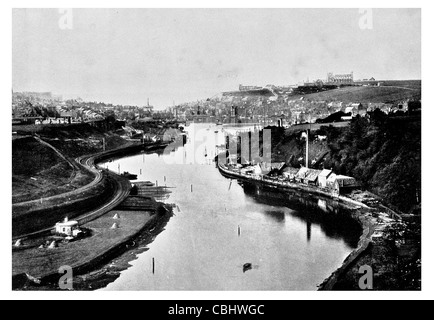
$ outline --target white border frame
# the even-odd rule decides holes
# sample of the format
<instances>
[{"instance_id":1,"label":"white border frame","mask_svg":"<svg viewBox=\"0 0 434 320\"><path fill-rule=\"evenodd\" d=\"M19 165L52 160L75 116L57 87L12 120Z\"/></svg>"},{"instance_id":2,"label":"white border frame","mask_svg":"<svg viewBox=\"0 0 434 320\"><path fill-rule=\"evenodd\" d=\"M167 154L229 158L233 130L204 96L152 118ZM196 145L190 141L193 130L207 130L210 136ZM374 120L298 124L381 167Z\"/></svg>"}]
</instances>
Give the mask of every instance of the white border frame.
<instances>
[{"instance_id":1,"label":"white border frame","mask_svg":"<svg viewBox=\"0 0 434 320\"><path fill-rule=\"evenodd\" d=\"M2 120L1 133L2 145L8 147L5 151L6 157L2 159L2 166L6 173L6 178L2 180L1 196L2 212L3 217L0 232L1 256L3 261L1 265L0 298L5 299L62 299L145 299L150 300L171 299L237 299L246 300L257 299L261 300L314 299L432 299L433 287L433 277L430 271L434 270L432 252L429 248L429 244L433 242L433 233L430 229L433 224L432 204L427 203L433 189L426 181L431 181L432 171L426 164L428 160L433 159L430 144L431 133L429 121L433 112L429 105L433 102L432 96L433 80L427 70L433 70L432 59L434 55L432 41L428 38L429 30L434 30L432 15L434 14L432 4L418 0L386 2L382 0L349 2L345 1L327 1L326 7L324 2L315 0L308 3L289 3L285 1L267 1L264 7L264 2L252 1L225 0L221 1L183 1L182 6L176 1L137 1L127 0L112 2L88 0L70 1L61 1L46 0L42 1L2 1L0 14L2 41L7 49L2 51L0 60L2 73L1 80L1 101L6 114ZM49 292L43 291L21 292L11 290L11 171L11 132L10 111L12 79L12 8L33 8L37 6L41 8L73 7L78 8L173 8L298 8L364 8L368 7L377 8L422 8L422 74L427 75L422 81L424 109L422 122L423 144L423 158L422 162L423 182L422 192L423 204L423 233L422 245L423 249L422 270L422 292L350 292L280 291L131 291L121 292L117 291L109 292Z\"/></svg>"}]
</instances>

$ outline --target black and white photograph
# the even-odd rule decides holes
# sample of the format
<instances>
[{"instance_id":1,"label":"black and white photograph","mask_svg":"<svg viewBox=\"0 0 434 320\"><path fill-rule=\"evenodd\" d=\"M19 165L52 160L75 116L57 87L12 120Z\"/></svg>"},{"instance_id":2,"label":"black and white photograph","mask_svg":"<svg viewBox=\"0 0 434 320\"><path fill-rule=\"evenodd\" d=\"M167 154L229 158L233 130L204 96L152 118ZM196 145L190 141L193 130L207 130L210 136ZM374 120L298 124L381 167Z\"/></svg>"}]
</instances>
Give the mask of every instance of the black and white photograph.
<instances>
[{"instance_id":1,"label":"black and white photograph","mask_svg":"<svg viewBox=\"0 0 434 320\"><path fill-rule=\"evenodd\" d=\"M422 291L422 210L422 184L422 8L211 8L192 7L104 8L11 8L11 80L8 100L13 118L5 122L11 162L11 194L5 199L10 215L8 250L11 254L10 291L15 292L95 292L237 292L286 292L349 291L353 293L371 291ZM177 306L167 313L197 312ZM228 312L220 308L208 310L217 314Z\"/></svg>"}]
</instances>

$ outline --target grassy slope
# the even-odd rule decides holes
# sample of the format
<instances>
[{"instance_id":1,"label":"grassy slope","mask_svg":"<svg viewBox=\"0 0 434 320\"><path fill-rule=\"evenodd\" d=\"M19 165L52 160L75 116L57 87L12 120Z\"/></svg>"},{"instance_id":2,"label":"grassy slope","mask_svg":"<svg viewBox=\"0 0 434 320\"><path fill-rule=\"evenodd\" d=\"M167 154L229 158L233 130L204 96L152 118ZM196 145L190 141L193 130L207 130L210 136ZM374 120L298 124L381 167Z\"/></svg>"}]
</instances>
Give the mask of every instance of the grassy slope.
<instances>
[{"instance_id":1,"label":"grassy slope","mask_svg":"<svg viewBox=\"0 0 434 320\"><path fill-rule=\"evenodd\" d=\"M368 103L371 102L378 102L391 103L407 99L420 99L421 95L420 86L403 83L404 84L397 83L398 86L385 86L377 87L373 86L365 87L346 87L323 92L306 95L302 96L307 99L314 101L341 101L345 103L354 102ZM292 99L299 99L301 96L293 96Z\"/></svg>"},{"instance_id":2,"label":"grassy slope","mask_svg":"<svg viewBox=\"0 0 434 320\"><path fill-rule=\"evenodd\" d=\"M73 169L67 162L62 159L51 149L42 145L31 137L19 139L14 139L12 154L13 177L12 181L13 191L13 203L37 199L63 193L74 190L91 182L93 178L89 173L78 168ZM107 150L131 144L118 136L106 133L87 124L65 126L17 126L12 130L30 133L37 132L42 138L71 159L84 155L102 151L102 138L105 138Z\"/></svg>"},{"instance_id":3,"label":"grassy slope","mask_svg":"<svg viewBox=\"0 0 434 320\"><path fill-rule=\"evenodd\" d=\"M13 203L31 200L54 195L73 190L90 182L93 179L87 173L79 170L63 159L50 148L40 143L32 137L17 139L13 140L12 153L12 179Z\"/></svg>"},{"instance_id":4,"label":"grassy slope","mask_svg":"<svg viewBox=\"0 0 434 320\"><path fill-rule=\"evenodd\" d=\"M50 169L53 166L65 161L58 156L54 151L46 146L39 143L38 141L31 137L27 137L25 138L13 140L12 148L13 164L12 170L13 175L35 175L44 170Z\"/></svg>"}]
</instances>

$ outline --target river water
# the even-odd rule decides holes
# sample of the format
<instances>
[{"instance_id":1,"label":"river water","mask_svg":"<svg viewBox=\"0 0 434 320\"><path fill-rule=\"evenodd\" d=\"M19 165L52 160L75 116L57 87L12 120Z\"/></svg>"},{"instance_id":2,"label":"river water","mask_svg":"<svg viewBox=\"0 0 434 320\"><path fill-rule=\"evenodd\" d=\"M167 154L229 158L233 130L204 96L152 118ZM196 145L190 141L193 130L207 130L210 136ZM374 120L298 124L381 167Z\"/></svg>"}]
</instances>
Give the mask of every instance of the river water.
<instances>
[{"instance_id":1,"label":"river water","mask_svg":"<svg viewBox=\"0 0 434 320\"><path fill-rule=\"evenodd\" d=\"M176 205L173 216L162 233L148 246L149 250L139 254L136 260L131 262L131 267L123 271L117 279L102 290L312 290L340 266L345 258L356 246L361 230L355 222L346 218L342 211L331 201L306 195L277 192L239 183L222 176L211 160L217 151L214 145L224 143L224 133L222 127L208 124L193 124L186 128L189 135L188 143L167 154L141 154L112 161L101 165L117 172L127 171L138 175L138 181L149 181L170 187L170 196L165 201ZM249 270L242 270L246 262L253 267ZM153 257L155 262L155 274L151 273Z\"/></svg>"}]
</instances>

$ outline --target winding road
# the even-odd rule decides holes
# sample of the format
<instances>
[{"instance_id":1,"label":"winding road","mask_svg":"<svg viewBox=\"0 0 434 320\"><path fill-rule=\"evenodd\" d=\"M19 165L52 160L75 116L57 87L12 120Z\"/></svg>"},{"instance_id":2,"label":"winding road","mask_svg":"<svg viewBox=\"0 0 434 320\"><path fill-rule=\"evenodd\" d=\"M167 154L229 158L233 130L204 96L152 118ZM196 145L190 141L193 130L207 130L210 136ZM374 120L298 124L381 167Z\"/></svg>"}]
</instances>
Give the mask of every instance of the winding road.
<instances>
[{"instance_id":1,"label":"winding road","mask_svg":"<svg viewBox=\"0 0 434 320\"><path fill-rule=\"evenodd\" d=\"M77 158L75 166L78 164L81 165L93 173L95 177L93 181L87 185L66 193L56 195L41 199L45 202L50 201L57 201L65 199L65 204L70 196L77 196L86 192L97 186L98 184L102 183L104 179L108 179L111 183L113 187L113 191L109 201L102 204L75 218L73 218L81 224L88 222L97 218L113 209L128 197L130 191L131 185L128 179L111 172L104 170L98 168L94 163L107 154L113 154L123 149L98 153L95 155L85 156ZM13 237L13 240L37 236L49 232L53 229L53 226L30 233L17 235ZM41 200L34 200L18 203L13 205L13 209L22 206L30 206L39 204ZM53 148L56 152L60 154L58 150L38 138L39 141Z\"/></svg>"}]
</instances>

